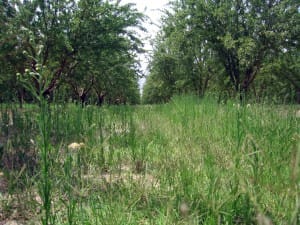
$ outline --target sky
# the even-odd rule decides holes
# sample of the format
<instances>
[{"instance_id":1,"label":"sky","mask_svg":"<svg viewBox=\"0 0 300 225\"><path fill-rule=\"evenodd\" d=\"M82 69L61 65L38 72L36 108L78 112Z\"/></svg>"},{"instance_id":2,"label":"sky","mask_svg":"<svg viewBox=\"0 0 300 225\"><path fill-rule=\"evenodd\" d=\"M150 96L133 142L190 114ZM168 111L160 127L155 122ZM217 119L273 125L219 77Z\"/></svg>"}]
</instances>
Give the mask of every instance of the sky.
<instances>
[{"instance_id":1,"label":"sky","mask_svg":"<svg viewBox=\"0 0 300 225\"><path fill-rule=\"evenodd\" d=\"M123 0L120 2L124 4L128 3L132 3L136 4L136 9L137 7L138 11L142 12L150 18L144 22L144 27L149 31L147 32L140 32L141 38L144 39L144 44L145 44L144 48L149 52L151 52L152 48L150 43L151 39L154 39L158 31L159 31L160 19L162 15L162 10L167 9L169 0ZM143 55L140 55L141 67L145 74L147 74L148 55L147 53ZM145 81L145 79L141 79L139 83L141 88L142 87Z\"/></svg>"}]
</instances>

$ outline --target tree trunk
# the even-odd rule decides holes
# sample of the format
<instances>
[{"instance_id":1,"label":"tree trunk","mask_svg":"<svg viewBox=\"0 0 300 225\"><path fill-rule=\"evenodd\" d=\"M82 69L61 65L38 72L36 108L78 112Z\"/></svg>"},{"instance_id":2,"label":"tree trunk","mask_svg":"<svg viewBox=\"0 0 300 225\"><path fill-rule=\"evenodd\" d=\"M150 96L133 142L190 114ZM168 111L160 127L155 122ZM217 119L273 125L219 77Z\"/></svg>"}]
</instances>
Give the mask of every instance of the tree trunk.
<instances>
[{"instance_id":1,"label":"tree trunk","mask_svg":"<svg viewBox=\"0 0 300 225\"><path fill-rule=\"evenodd\" d=\"M101 94L97 94L98 99L97 104L98 106L102 106L104 102L104 100L105 94L99 93Z\"/></svg>"},{"instance_id":2,"label":"tree trunk","mask_svg":"<svg viewBox=\"0 0 300 225\"><path fill-rule=\"evenodd\" d=\"M87 94L86 93L82 93L82 95L80 95L81 104L82 108L84 107L86 100Z\"/></svg>"}]
</instances>

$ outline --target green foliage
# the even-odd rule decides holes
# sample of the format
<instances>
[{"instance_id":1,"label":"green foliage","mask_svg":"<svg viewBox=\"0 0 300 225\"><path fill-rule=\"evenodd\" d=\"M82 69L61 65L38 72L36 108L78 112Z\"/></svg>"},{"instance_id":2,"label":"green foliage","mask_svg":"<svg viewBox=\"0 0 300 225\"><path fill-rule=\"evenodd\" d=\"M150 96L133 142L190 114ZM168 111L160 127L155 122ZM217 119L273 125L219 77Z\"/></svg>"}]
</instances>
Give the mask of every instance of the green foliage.
<instances>
[{"instance_id":1,"label":"green foliage","mask_svg":"<svg viewBox=\"0 0 300 225\"><path fill-rule=\"evenodd\" d=\"M156 47L150 67L150 75L148 80L147 89L158 88L153 81L154 79L164 84L158 93L167 88L173 90L167 96L180 93L191 92L203 96L206 90L219 91L223 95L228 92L230 96L239 95L241 99L251 95L258 99L266 97L278 97L283 100L282 95L277 95L276 85L271 82L262 82L272 80L272 76L280 76L278 71L289 71L289 75L279 78L287 88L283 95L296 91L295 85L299 72L293 68L300 56L295 52L299 51L299 44L297 40L299 35L299 3L293 0L285 1L269 1L261 2L249 0L245 1L205 1L187 0L185 1L172 1L172 8L162 19L163 23L161 32L156 40ZM288 64L291 69L287 70L284 62L288 55L293 55L295 61ZM277 60L277 72L272 70L267 73L265 68L269 67ZM269 93L264 92L265 85L270 89ZM159 102L159 100L153 99L147 102ZM145 91L145 99L150 98ZM268 96L259 96L261 94Z\"/></svg>"},{"instance_id":2,"label":"green foliage","mask_svg":"<svg viewBox=\"0 0 300 225\"><path fill-rule=\"evenodd\" d=\"M66 0L62 1L4 1L1 5L1 20L5 26L1 31L0 49L1 77L0 81L2 101L11 100L17 95L21 103L30 93L25 90L16 81L16 74L24 74L25 70L36 71L38 55L40 66L48 69L49 82L43 91L43 95L51 97L60 95L55 93L61 90L68 91L66 98L77 99L85 103L88 96L96 96L101 93L109 94L112 99L122 98L137 99L139 94L136 90L138 75L136 54L142 51L142 44L138 36L133 32L133 28L142 29L140 25L143 17L131 4L122 5L118 2L102 1L72 1ZM34 79L31 81L36 84L35 89L40 90ZM5 95L10 92L9 96Z\"/></svg>"}]
</instances>

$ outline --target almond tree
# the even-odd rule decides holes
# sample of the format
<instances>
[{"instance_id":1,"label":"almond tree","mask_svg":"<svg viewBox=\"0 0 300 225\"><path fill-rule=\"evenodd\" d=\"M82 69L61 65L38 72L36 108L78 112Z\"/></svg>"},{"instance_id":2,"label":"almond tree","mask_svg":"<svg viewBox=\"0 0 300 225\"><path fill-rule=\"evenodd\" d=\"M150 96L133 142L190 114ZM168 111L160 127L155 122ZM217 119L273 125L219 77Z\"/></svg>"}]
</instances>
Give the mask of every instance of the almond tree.
<instances>
[{"instance_id":1,"label":"almond tree","mask_svg":"<svg viewBox=\"0 0 300 225\"><path fill-rule=\"evenodd\" d=\"M142 44L139 38L133 31L133 27L141 28L142 15L130 4L120 6L120 1L87 0L83 1L59 0L18 0L14 1L4 1L1 5L1 17L5 22L5 29L1 29L0 46L0 58L2 63L10 66L5 66L1 75L8 74L9 80L16 80L16 74L25 74L26 69L33 73L31 78L37 92L42 91L44 97L52 97L55 91L70 86L79 94L80 100L84 103L89 92L95 89L97 83L106 83L104 89L109 90L107 79L109 73L110 79L125 79L128 74L126 66L132 70L135 75L137 74L135 57L137 52L141 51ZM47 83L40 84L34 74L38 74L39 68L47 68ZM121 65L117 67L126 69L118 72L111 69L111 64L109 60L114 60L114 66ZM13 92L10 85L6 92ZM14 13L9 16L8 9ZM130 75L127 80L133 80Z\"/></svg>"},{"instance_id":2,"label":"almond tree","mask_svg":"<svg viewBox=\"0 0 300 225\"><path fill-rule=\"evenodd\" d=\"M300 30L299 29L300 18L299 15L299 2L292 0L275 0L261 1L249 0L245 1L241 0L227 1L198 1L190 0L185 2L182 6L189 16L187 20L187 23L191 30L195 30L196 35L201 39L205 41L210 48L215 51L224 67L228 76L236 91L241 93L241 97L248 91L250 86L256 78L268 57L275 57L293 45L299 45L298 39Z\"/></svg>"},{"instance_id":3,"label":"almond tree","mask_svg":"<svg viewBox=\"0 0 300 225\"><path fill-rule=\"evenodd\" d=\"M273 74L282 76L297 89L296 85L298 78L297 72L294 68L294 62L298 62L299 41L300 31L299 26L300 22L299 1L293 0L270 0L266 1L246 0L219 1L215 0L180 0L174 1L172 10L166 14L162 31L162 37L158 41L158 47L151 64L152 71L150 75L159 77L163 85L169 87L162 89L171 90L171 94L187 84L192 83L196 85L206 87L207 77L211 88L219 81L227 90L232 89L241 99L248 94L255 81L263 76L267 79ZM275 69L266 74L266 67L273 63L282 68L275 73ZM289 55L293 55L294 60L288 60L288 71L284 63ZM165 76L171 83L166 81ZM189 90L194 91L191 86Z\"/></svg>"}]
</instances>

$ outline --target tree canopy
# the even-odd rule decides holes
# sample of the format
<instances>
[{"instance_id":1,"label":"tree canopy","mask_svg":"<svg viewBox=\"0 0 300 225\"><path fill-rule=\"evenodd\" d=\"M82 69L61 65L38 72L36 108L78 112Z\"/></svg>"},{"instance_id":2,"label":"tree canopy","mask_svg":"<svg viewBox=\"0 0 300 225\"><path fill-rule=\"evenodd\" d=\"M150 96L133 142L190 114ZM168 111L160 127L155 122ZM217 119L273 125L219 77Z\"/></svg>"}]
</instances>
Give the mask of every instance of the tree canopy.
<instances>
[{"instance_id":1,"label":"tree canopy","mask_svg":"<svg viewBox=\"0 0 300 225\"><path fill-rule=\"evenodd\" d=\"M299 67L300 5L297 0L271 0L265 1L247 0L218 1L214 0L170 0L171 9L163 14L161 30L154 41L154 52L149 67L150 72L143 93L144 102L151 103L168 101L174 94L192 93L203 97L207 92L219 93L220 98L237 97L243 100L249 96L256 100L273 99L283 101L300 101ZM34 101L34 95L38 93L50 99L75 100L84 104L88 101L101 105L105 101L109 103L139 103L138 81L140 74L137 54L143 53L143 44L136 30L144 30L143 23L144 15L136 10L133 4L124 4L120 1L106 0L81 0L77 1L65 0L2 0L0 4L0 21L2 25L0 31L0 101ZM25 80L31 84L29 89L24 83ZM43 80L39 77L43 73Z\"/></svg>"},{"instance_id":2,"label":"tree canopy","mask_svg":"<svg viewBox=\"0 0 300 225\"><path fill-rule=\"evenodd\" d=\"M212 0L181 0L172 2L172 10L166 12L163 20L162 30L156 41L155 50L150 67L150 74L145 87L144 100L150 102L160 101L161 94L167 99L173 95L183 92L192 92L202 96L207 89L216 90L224 95L224 91L231 95L238 95L242 100L245 95L251 94L258 98L265 95L265 89L269 90L268 95L277 95L276 88L281 83L281 88L285 87L285 93L293 93L290 99L294 99L299 91L299 40L300 32L299 1L289 0L271 0L267 1L245 0L220 1Z\"/></svg>"},{"instance_id":3,"label":"tree canopy","mask_svg":"<svg viewBox=\"0 0 300 225\"><path fill-rule=\"evenodd\" d=\"M56 96L62 96L67 99L77 99L85 103L88 95L92 96L98 103L102 103L105 96L109 96L109 101L113 102L119 99L135 103L139 100L139 95L137 82L139 74L137 67L136 55L143 50L143 45L139 37L133 30L138 29L143 29L141 25L144 16L136 10L133 4L122 4L118 1L90 0L73 1L69 0L41 0L11 1L7 0L1 2L0 7L2 25L0 32L0 60L1 66L0 75L1 101L12 100L17 97L20 101L33 99L30 93L18 81L17 73L23 79L30 79L36 92L42 91L43 96L52 98ZM39 71L43 71L46 78L43 84L39 83L38 77Z\"/></svg>"}]
</instances>

